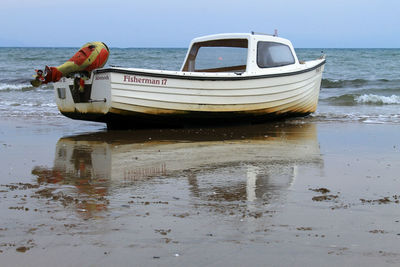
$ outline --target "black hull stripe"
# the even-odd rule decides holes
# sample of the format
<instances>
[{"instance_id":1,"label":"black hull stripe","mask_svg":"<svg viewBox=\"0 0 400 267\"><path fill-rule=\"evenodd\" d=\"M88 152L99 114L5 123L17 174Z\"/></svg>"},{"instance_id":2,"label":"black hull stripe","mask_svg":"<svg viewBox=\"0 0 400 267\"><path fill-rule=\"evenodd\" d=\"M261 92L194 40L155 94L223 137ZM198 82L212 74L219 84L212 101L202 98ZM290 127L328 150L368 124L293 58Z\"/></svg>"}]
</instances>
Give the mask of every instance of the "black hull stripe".
<instances>
[{"instance_id":1,"label":"black hull stripe","mask_svg":"<svg viewBox=\"0 0 400 267\"><path fill-rule=\"evenodd\" d=\"M173 74L151 73L147 72L135 71L120 69L110 68L98 69L94 71L95 74L110 73L117 73L131 75L145 76L163 78L179 79L188 80L224 81L248 80L270 78L291 76L301 74L312 71L320 67L326 63L326 60L323 60L322 62L310 68L299 71L285 73L273 74L262 75L246 76L242 76L238 75L237 77L205 77Z\"/></svg>"}]
</instances>

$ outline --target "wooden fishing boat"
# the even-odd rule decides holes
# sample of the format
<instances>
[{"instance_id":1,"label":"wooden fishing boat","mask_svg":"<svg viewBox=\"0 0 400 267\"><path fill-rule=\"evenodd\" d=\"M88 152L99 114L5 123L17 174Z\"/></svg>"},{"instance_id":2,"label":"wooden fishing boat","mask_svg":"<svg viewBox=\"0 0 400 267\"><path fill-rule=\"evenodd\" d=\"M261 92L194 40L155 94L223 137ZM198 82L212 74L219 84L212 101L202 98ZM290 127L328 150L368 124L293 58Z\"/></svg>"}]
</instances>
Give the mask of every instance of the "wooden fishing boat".
<instances>
[{"instance_id":1,"label":"wooden fishing boat","mask_svg":"<svg viewBox=\"0 0 400 267\"><path fill-rule=\"evenodd\" d=\"M325 59L323 55L318 59L305 62L300 62L290 41L273 35L246 33L211 35L194 39L191 43L181 70L175 71L112 67L95 69L90 74L83 87L73 78L63 78L54 84L55 88L57 105L61 113L70 118L93 121L105 122L109 128L130 128L192 125L197 124L219 124L223 123L258 122L288 116L303 116L316 111Z\"/></svg>"}]
</instances>

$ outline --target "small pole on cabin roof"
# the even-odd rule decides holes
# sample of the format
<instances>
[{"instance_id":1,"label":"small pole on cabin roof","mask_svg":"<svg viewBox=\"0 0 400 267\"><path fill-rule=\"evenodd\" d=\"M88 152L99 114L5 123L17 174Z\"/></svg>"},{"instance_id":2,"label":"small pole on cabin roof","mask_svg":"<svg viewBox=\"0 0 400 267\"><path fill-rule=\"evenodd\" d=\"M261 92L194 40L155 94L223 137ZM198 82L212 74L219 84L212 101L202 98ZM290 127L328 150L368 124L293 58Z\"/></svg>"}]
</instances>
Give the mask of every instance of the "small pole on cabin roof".
<instances>
[{"instance_id":1,"label":"small pole on cabin roof","mask_svg":"<svg viewBox=\"0 0 400 267\"><path fill-rule=\"evenodd\" d=\"M278 30L276 28L274 31L274 36L277 37L278 35Z\"/></svg>"}]
</instances>

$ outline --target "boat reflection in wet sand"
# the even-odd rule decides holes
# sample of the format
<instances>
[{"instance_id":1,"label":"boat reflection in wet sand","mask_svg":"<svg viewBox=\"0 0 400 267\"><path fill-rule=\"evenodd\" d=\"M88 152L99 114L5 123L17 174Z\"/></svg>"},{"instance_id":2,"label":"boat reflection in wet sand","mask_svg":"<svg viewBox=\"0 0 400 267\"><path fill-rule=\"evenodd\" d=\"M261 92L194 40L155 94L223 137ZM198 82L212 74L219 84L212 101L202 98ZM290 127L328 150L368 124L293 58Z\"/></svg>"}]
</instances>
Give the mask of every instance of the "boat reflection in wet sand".
<instances>
[{"instance_id":1,"label":"boat reflection in wet sand","mask_svg":"<svg viewBox=\"0 0 400 267\"><path fill-rule=\"evenodd\" d=\"M107 190L114 185L129 184L140 186L150 179L162 178L164 182L173 183L177 179L166 179L176 177L185 177L189 180L187 186L189 195L208 201L220 200L225 201L245 200L250 201L260 200L268 202L284 189L289 187L295 182L297 166L306 165L322 165L316 131L316 126L312 124L283 126L275 125L259 125L237 128L203 129L149 130L137 131L134 136L128 132L102 132L61 138L57 143L54 165L51 169L36 167L33 172L41 182L75 185L78 189L78 193L85 193L96 198L112 194Z\"/></svg>"}]
</instances>

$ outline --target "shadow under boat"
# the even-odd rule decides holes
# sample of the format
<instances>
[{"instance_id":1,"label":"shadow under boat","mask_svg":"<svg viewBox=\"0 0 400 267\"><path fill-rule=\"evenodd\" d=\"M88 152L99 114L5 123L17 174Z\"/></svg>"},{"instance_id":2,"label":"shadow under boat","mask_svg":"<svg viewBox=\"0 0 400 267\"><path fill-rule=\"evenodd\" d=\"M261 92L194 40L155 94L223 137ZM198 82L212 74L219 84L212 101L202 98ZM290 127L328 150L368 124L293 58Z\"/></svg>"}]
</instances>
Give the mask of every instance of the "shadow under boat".
<instances>
[{"instance_id":1,"label":"shadow under boat","mask_svg":"<svg viewBox=\"0 0 400 267\"><path fill-rule=\"evenodd\" d=\"M272 201L278 192L288 188L295 182L298 167L304 165L313 165L320 169L323 165L317 137L317 129L315 124L291 124L278 123L274 124L262 124L243 127L195 129L174 129L103 132L64 137L59 140L56 146L54 166L49 168L35 167L31 172L37 176L38 183L50 183L74 185L80 193L85 193L95 198L110 195L109 189L114 184L126 183L139 186L149 179L183 177L187 178L187 188L190 196L205 201L252 201L261 200L265 202Z\"/></svg>"}]
</instances>

